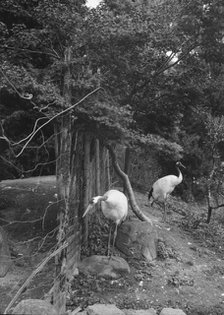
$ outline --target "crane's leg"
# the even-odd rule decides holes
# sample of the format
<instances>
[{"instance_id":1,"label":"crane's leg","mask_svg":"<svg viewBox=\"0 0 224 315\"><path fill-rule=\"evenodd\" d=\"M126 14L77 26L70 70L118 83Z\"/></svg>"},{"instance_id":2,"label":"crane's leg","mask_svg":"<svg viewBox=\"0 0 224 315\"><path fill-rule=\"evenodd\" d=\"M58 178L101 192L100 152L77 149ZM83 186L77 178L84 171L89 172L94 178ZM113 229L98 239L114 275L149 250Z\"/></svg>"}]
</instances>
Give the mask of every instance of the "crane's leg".
<instances>
[{"instance_id":1,"label":"crane's leg","mask_svg":"<svg viewBox=\"0 0 224 315\"><path fill-rule=\"evenodd\" d=\"M110 246L111 238L111 234L112 226L110 226L109 234L108 243L108 254L106 255L110 256Z\"/></svg>"},{"instance_id":2,"label":"crane's leg","mask_svg":"<svg viewBox=\"0 0 224 315\"><path fill-rule=\"evenodd\" d=\"M165 223L166 221L166 212L167 210L166 205L166 201L164 201L164 209L163 218L162 218Z\"/></svg>"},{"instance_id":3,"label":"crane's leg","mask_svg":"<svg viewBox=\"0 0 224 315\"><path fill-rule=\"evenodd\" d=\"M114 251L114 247L117 234L117 226L119 225L115 224L115 229L114 233L113 244L112 248Z\"/></svg>"}]
</instances>

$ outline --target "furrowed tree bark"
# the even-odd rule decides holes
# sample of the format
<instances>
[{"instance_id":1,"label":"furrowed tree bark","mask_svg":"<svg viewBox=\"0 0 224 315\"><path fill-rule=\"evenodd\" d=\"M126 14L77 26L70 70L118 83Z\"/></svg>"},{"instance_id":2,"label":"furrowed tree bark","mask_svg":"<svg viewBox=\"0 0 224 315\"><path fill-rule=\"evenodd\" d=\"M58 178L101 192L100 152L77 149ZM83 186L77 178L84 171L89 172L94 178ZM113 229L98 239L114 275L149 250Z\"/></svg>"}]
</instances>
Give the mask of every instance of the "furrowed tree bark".
<instances>
[{"instance_id":1,"label":"furrowed tree bark","mask_svg":"<svg viewBox=\"0 0 224 315\"><path fill-rule=\"evenodd\" d=\"M107 148L105 148L105 165L106 171L105 169L106 175L106 179L105 177L106 183L105 181L106 190L110 190L109 189L111 185L110 167L110 159L109 152Z\"/></svg>"},{"instance_id":2,"label":"furrowed tree bark","mask_svg":"<svg viewBox=\"0 0 224 315\"><path fill-rule=\"evenodd\" d=\"M71 112L70 111L58 118L55 124L57 133L55 139L56 154L58 154L56 161L56 172L58 195L60 200L58 213L59 227L57 238L57 246L60 248L66 241L69 245L61 251L55 258L55 278L52 292L53 296L53 303L59 314L64 314L66 310L66 298L69 288L69 283L73 276L77 271L78 263L80 259L81 244L80 219L80 207L82 203L81 180L83 176L82 172L83 168L82 162L84 157L79 155L83 152L83 135L76 130L74 124ZM63 93L66 103L66 107L71 106L71 71L70 67L71 63L71 49L69 46L65 53L65 61L66 69L64 77L64 89Z\"/></svg>"},{"instance_id":3,"label":"furrowed tree bark","mask_svg":"<svg viewBox=\"0 0 224 315\"><path fill-rule=\"evenodd\" d=\"M110 189L111 182L110 179L110 165L109 154L108 149L101 145L102 155L102 166L103 164L102 177L101 181L102 183L102 187L103 191L106 191Z\"/></svg>"},{"instance_id":4,"label":"furrowed tree bark","mask_svg":"<svg viewBox=\"0 0 224 315\"><path fill-rule=\"evenodd\" d=\"M99 140L97 139L95 139L95 147L96 163L96 184L95 182L96 188L96 195L100 195L101 193L100 176L100 147Z\"/></svg>"},{"instance_id":5,"label":"furrowed tree bark","mask_svg":"<svg viewBox=\"0 0 224 315\"><path fill-rule=\"evenodd\" d=\"M137 204L131 184L129 178L121 169L117 160L117 158L114 150L111 145L106 144L105 145L108 149L111 156L113 166L118 176L122 179L126 189L129 199L130 204L133 211L138 218L142 221L146 221L150 223L152 226L152 222L151 219L146 216L140 209Z\"/></svg>"},{"instance_id":6,"label":"furrowed tree bark","mask_svg":"<svg viewBox=\"0 0 224 315\"><path fill-rule=\"evenodd\" d=\"M85 134L84 143L84 209L88 208L87 207L91 196L90 195L90 173L91 169L90 160L90 145L91 139L89 134ZM88 238L88 216L85 216L83 224L83 236L84 242L86 242Z\"/></svg>"}]
</instances>

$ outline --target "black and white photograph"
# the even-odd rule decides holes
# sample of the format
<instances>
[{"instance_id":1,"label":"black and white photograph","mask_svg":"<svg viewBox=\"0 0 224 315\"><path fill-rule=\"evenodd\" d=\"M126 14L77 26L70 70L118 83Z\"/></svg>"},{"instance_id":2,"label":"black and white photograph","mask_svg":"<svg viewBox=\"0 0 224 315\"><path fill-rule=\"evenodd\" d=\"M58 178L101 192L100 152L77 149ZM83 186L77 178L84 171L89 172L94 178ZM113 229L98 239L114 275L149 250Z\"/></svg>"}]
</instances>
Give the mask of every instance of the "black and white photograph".
<instances>
[{"instance_id":1,"label":"black and white photograph","mask_svg":"<svg viewBox=\"0 0 224 315\"><path fill-rule=\"evenodd\" d=\"M35 315L224 315L224 0L1 0L0 5L0 314Z\"/></svg>"}]
</instances>

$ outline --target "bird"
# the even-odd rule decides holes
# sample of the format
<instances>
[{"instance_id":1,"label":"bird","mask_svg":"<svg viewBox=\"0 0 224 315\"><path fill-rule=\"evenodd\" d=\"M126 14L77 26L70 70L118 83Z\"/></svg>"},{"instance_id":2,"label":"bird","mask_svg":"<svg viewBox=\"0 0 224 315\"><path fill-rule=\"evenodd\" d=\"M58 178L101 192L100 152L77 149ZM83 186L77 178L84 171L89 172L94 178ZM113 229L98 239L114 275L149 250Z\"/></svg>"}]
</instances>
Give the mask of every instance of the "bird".
<instances>
[{"instance_id":1,"label":"bird","mask_svg":"<svg viewBox=\"0 0 224 315\"><path fill-rule=\"evenodd\" d=\"M176 161L176 167L178 172L178 176L174 175L168 175L163 177L159 179L153 184L151 189L148 195L148 199L150 203L151 207L153 205L154 201L162 201L164 206L163 220L166 221L166 201L168 196L172 193L176 186L180 184L183 180L183 176L180 170L180 167L186 168L185 167L179 160L177 163Z\"/></svg>"},{"instance_id":2,"label":"bird","mask_svg":"<svg viewBox=\"0 0 224 315\"><path fill-rule=\"evenodd\" d=\"M117 229L119 224L120 225L126 219L128 212L128 202L127 198L124 193L114 189L111 189L106 192L103 196L96 196L92 198L83 215L84 218L89 211L89 210L93 208L98 202L101 202L101 208L103 213L106 218L115 223L115 228L112 248L114 249L115 242L117 234ZM112 225L111 225L109 233L108 246L108 256L111 257L110 251L111 233Z\"/></svg>"}]
</instances>

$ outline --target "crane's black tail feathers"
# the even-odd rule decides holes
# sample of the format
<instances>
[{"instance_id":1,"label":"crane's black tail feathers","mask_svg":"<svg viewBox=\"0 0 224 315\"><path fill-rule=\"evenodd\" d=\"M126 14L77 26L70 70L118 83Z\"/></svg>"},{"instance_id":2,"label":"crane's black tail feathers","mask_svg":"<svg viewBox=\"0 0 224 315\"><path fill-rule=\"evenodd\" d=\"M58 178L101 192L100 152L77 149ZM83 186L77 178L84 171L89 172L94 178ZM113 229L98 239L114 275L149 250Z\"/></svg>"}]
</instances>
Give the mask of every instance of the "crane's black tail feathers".
<instances>
[{"instance_id":1,"label":"crane's black tail feathers","mask_svg":"<svg viewBox=\"0 0 224 315\"><path fill-rule=\"evenodd\" d=\"M148 194L148 199L149 201L152 196L153 190L153 189L152 187Z\"/></svg>"}]
</instances>

